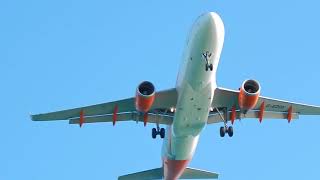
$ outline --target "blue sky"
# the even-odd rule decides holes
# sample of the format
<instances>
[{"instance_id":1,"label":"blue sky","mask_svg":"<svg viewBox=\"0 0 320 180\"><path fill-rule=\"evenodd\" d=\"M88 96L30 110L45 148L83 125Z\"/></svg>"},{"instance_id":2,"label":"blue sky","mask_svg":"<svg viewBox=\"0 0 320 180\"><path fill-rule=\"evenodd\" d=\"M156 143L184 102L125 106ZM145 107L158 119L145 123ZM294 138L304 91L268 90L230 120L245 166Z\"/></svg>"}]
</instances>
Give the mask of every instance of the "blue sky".
<instances>
[{"instance_id":1,"label":"blue sky","mask_svg":"<svg viewBox=\"0 0 320 180\"><path fill-rule=\"evenodd\" d=\"M315 0L256 1L252 0L230 1L207 0L201 1L192 0L188 1L105 1L101 0L83 1L60 0L50 1L32 0L28 1L2 0L0 4L0 77L1 81L0 100L1 123L0 128L0 179L9 180L47 180L88 179L92 180L115 179L120 175L158 167L161 165L160 158L161 141L151 139L151 124L144 128L142 124L128 123L117 124L116 128L109 124L92 124L81 127L69 125L67 121L51 122L32 122L29 118L29 114L58 110L110 101L133 96L138 83L144 80L152 81L159 90L173 87L175 82L187 36L193 22L202 12L217 11L224 21L226 33L224 48L221 57L217 78L219 86L237 89L245 78L255 78L262 84L262 95L288 100L320 105L319 82L320 3ZM288 125L286 121L277 120L265 121L260 125L257 120L244 120L234 125L234 138L219 138L219 124L209 126L203 131L194 159L189 166L219 172L221 180L238 179L319 179L320 159L319 129L320 125L319 117L311 116L301 118Z\"/></svg>"}]
</instances>

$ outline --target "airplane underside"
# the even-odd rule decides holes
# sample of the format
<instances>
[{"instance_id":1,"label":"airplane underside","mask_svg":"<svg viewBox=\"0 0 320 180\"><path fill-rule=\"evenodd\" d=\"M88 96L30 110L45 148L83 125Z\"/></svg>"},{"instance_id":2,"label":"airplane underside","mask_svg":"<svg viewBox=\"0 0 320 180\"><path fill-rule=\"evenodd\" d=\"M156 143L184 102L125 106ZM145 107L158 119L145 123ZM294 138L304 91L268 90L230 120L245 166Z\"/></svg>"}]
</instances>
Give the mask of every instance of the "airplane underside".
<instances>
[{"instance_id":1,"label":"airplane underside","mask_svg":"<svg viewBox=\"0 0 320 180\"><path fill-rule=\"evenodd\" d=\"M125 99L88 106L41 114L31 115L33 121L69 120L69 124L78 124L81 128L84 124L91 123L109 122L115 127L119 122L130 121L141 122L145 127L149 123L155 124L157 128L152 128L152 138L156 138L158 134L162 138L164 138L161 155L162 159L162 167L119 177L119 180L146 180L163 179L167 180L188 179L217 179L219 174L187 167L195 152L201 132L206 125L221 123L225 124L220 129L220 136L224 137L226 133L231 137L233 136L233 130L232 126L227 126L230 121L232 125L237 119L248 118L258 118L260 123L265 119L286 119L289 123L294 119L298 119L299 115L320 115L320 107L281 100L260 96L261 87L257 80L245 80L242 84L239 90L233 90L217 87L216 80L216 73L224 40L224 26L222 21L218 14L210 12L202 15L197 19L192 28L183 57L175 88L157 91L152 83L147 81L140 83L135 91L136 95ZM166 131L164 128L160 128L159 124L167 126Z\"/></svg>"}]
</instances>

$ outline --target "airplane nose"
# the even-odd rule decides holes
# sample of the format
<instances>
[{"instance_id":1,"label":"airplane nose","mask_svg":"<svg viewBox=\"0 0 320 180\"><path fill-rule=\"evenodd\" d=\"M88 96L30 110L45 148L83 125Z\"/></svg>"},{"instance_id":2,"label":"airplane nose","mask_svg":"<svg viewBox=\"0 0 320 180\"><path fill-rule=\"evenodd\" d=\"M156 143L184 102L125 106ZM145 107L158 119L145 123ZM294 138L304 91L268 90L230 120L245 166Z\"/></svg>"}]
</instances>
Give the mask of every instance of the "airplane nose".
<instances>
[{"instance_id":1,"label":"airplane nose","mask_svg":"<svg viewBox=\"0 0 320 180\"><path fill-rule=\"evenodd\" d=\"M192 38L197 37L201 38L201 37L205 36L206 37L211 37L215 39L216 39L224 38L224 26L222 21L220 17L217 13L213 12L207 12L209 13L205 13L198 17L198 18L193 26L191 33Z\"/></svg>"},{"instance_id":2,"label":"airplane nose","mask_svg":"<svg viewBox=\"0 0 320 180\"><path fill-rule=\"evenodd\" d=\"M203 28L207 28L209 30L217 30L225 32L224 31L224 26L222 21L220 17L217 13L213 12L207 12L209 13L205 13L201 16L200 17L198 21L199 25L201 29Z\"/></svg>"},{"instance_id":3,"label":"airplane nose","mask_svg":"<svg viewBox=\"0 0 320 180\"><path fill-rule=\"evenodd\" d=\"M196 22L193 29L192 33L195 38L196 36L195 40L198 39L199 43L203 44L204 46L207 44L211 44L213 49L218 51L214 52L220 54L224 40L224 34L225 34L223 21L222 20L218 14L214 12L209 12L201 15Z\"/></svg>"},{"instance_id":4,"label":"airplane nose","mask_svg":"<svg viewBox=\"0 0 320 180\"><path fill-rule=\"evenodd\" d=\"M207 12L209 13L205 13L202 15L202 19L209 21L214 21L214 19L219 17L219 15L217 13L213 12Z\"/></svg>"}]
</instances>

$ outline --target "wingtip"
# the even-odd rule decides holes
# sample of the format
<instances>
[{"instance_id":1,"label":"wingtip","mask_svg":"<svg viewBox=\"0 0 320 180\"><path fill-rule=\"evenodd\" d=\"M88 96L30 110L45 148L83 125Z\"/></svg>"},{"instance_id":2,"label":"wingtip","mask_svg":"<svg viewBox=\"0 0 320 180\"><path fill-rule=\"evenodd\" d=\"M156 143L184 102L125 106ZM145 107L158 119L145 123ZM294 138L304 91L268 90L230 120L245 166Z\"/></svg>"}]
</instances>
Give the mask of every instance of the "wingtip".
<instances>
[{"instance_id":1,"label":"wingtip","mask_svg":"<svg viewBox=\"0 0 320 180\"><path fill-rule=\"evenodd\" d=\"M34 121L34 117L33 116L30 112L29 115L29 116L32 121Z\"/></svg>"},{"instance_id":2,"label":"wingtip","mask_svg":"<svg viewBox=\"0 0 320 180\"><path fill-rule=\"evenodd\" d=\"M39 119L37 119L37 115L29 114L31 120L34 121L39 121Z\"/></svg>"}]
</instances>

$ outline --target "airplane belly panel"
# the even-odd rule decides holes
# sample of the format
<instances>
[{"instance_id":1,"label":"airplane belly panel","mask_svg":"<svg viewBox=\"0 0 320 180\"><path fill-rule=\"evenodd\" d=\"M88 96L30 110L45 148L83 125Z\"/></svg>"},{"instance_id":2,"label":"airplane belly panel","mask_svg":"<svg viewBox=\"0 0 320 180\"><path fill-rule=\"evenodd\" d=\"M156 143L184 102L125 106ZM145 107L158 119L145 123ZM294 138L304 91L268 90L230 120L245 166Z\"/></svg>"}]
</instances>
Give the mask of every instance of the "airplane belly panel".
<instances>
[{"instance_id":1,"label":"airplane belly panel","mask_svg":"<svg viewBox=\"0 0 320 180\"><path fill-rule=\"evenodd\" d=\"M204 89L194 90L187 82L183 89L180 93L178 103L176 107L176 111L173 123L172 132L173 136L179 137L180 136L190 136L188 135L196 136L199 134L207 122L209 110L211 104L213 92L214 92L210 83L206 87L202 88Z\"/></svg>"},{"instance_id":2,"label":"airplane belly panel","mask_svg":"<svg viewBox=\"0 0 320 180\"><path fill-rule=\"evenodd\" d=\"M196 147L200 133L205 126L207 122L210 108L216 86L216 71L218 64L223 43L224 31L220 19L211 14L207 16L200 17L196 24L195 24L191 33L191 37L188 43L183 65L178 77L177 85L178 99L174 120L170 132L171 139L169 139L167 148L169 148L166 152L169 158L176 160L182 160L191 159ZM208 67L210 65L210 70Z\"/></svg>"},{"instance_id":3,"label":"airplane belly panel","mask_svg":"<svg viewBox=\"0 0 320 180\"><path fill-rule=\"evenodd\" d=\"M198 141L199 135L202 130L205 126L207 122L208 117L209 109L212 99L212 93L214 92L210 83L204 88L199 90L195 90L188 84L184 87L184 91L180 93L180 97L177 105L175 114L174 121L170 129L170 135L171 139L168 140L169 145L169 149L166 153L170 159L178 160L182 160L191 159L195 151Z\"/></svg>"}]
</instances>

